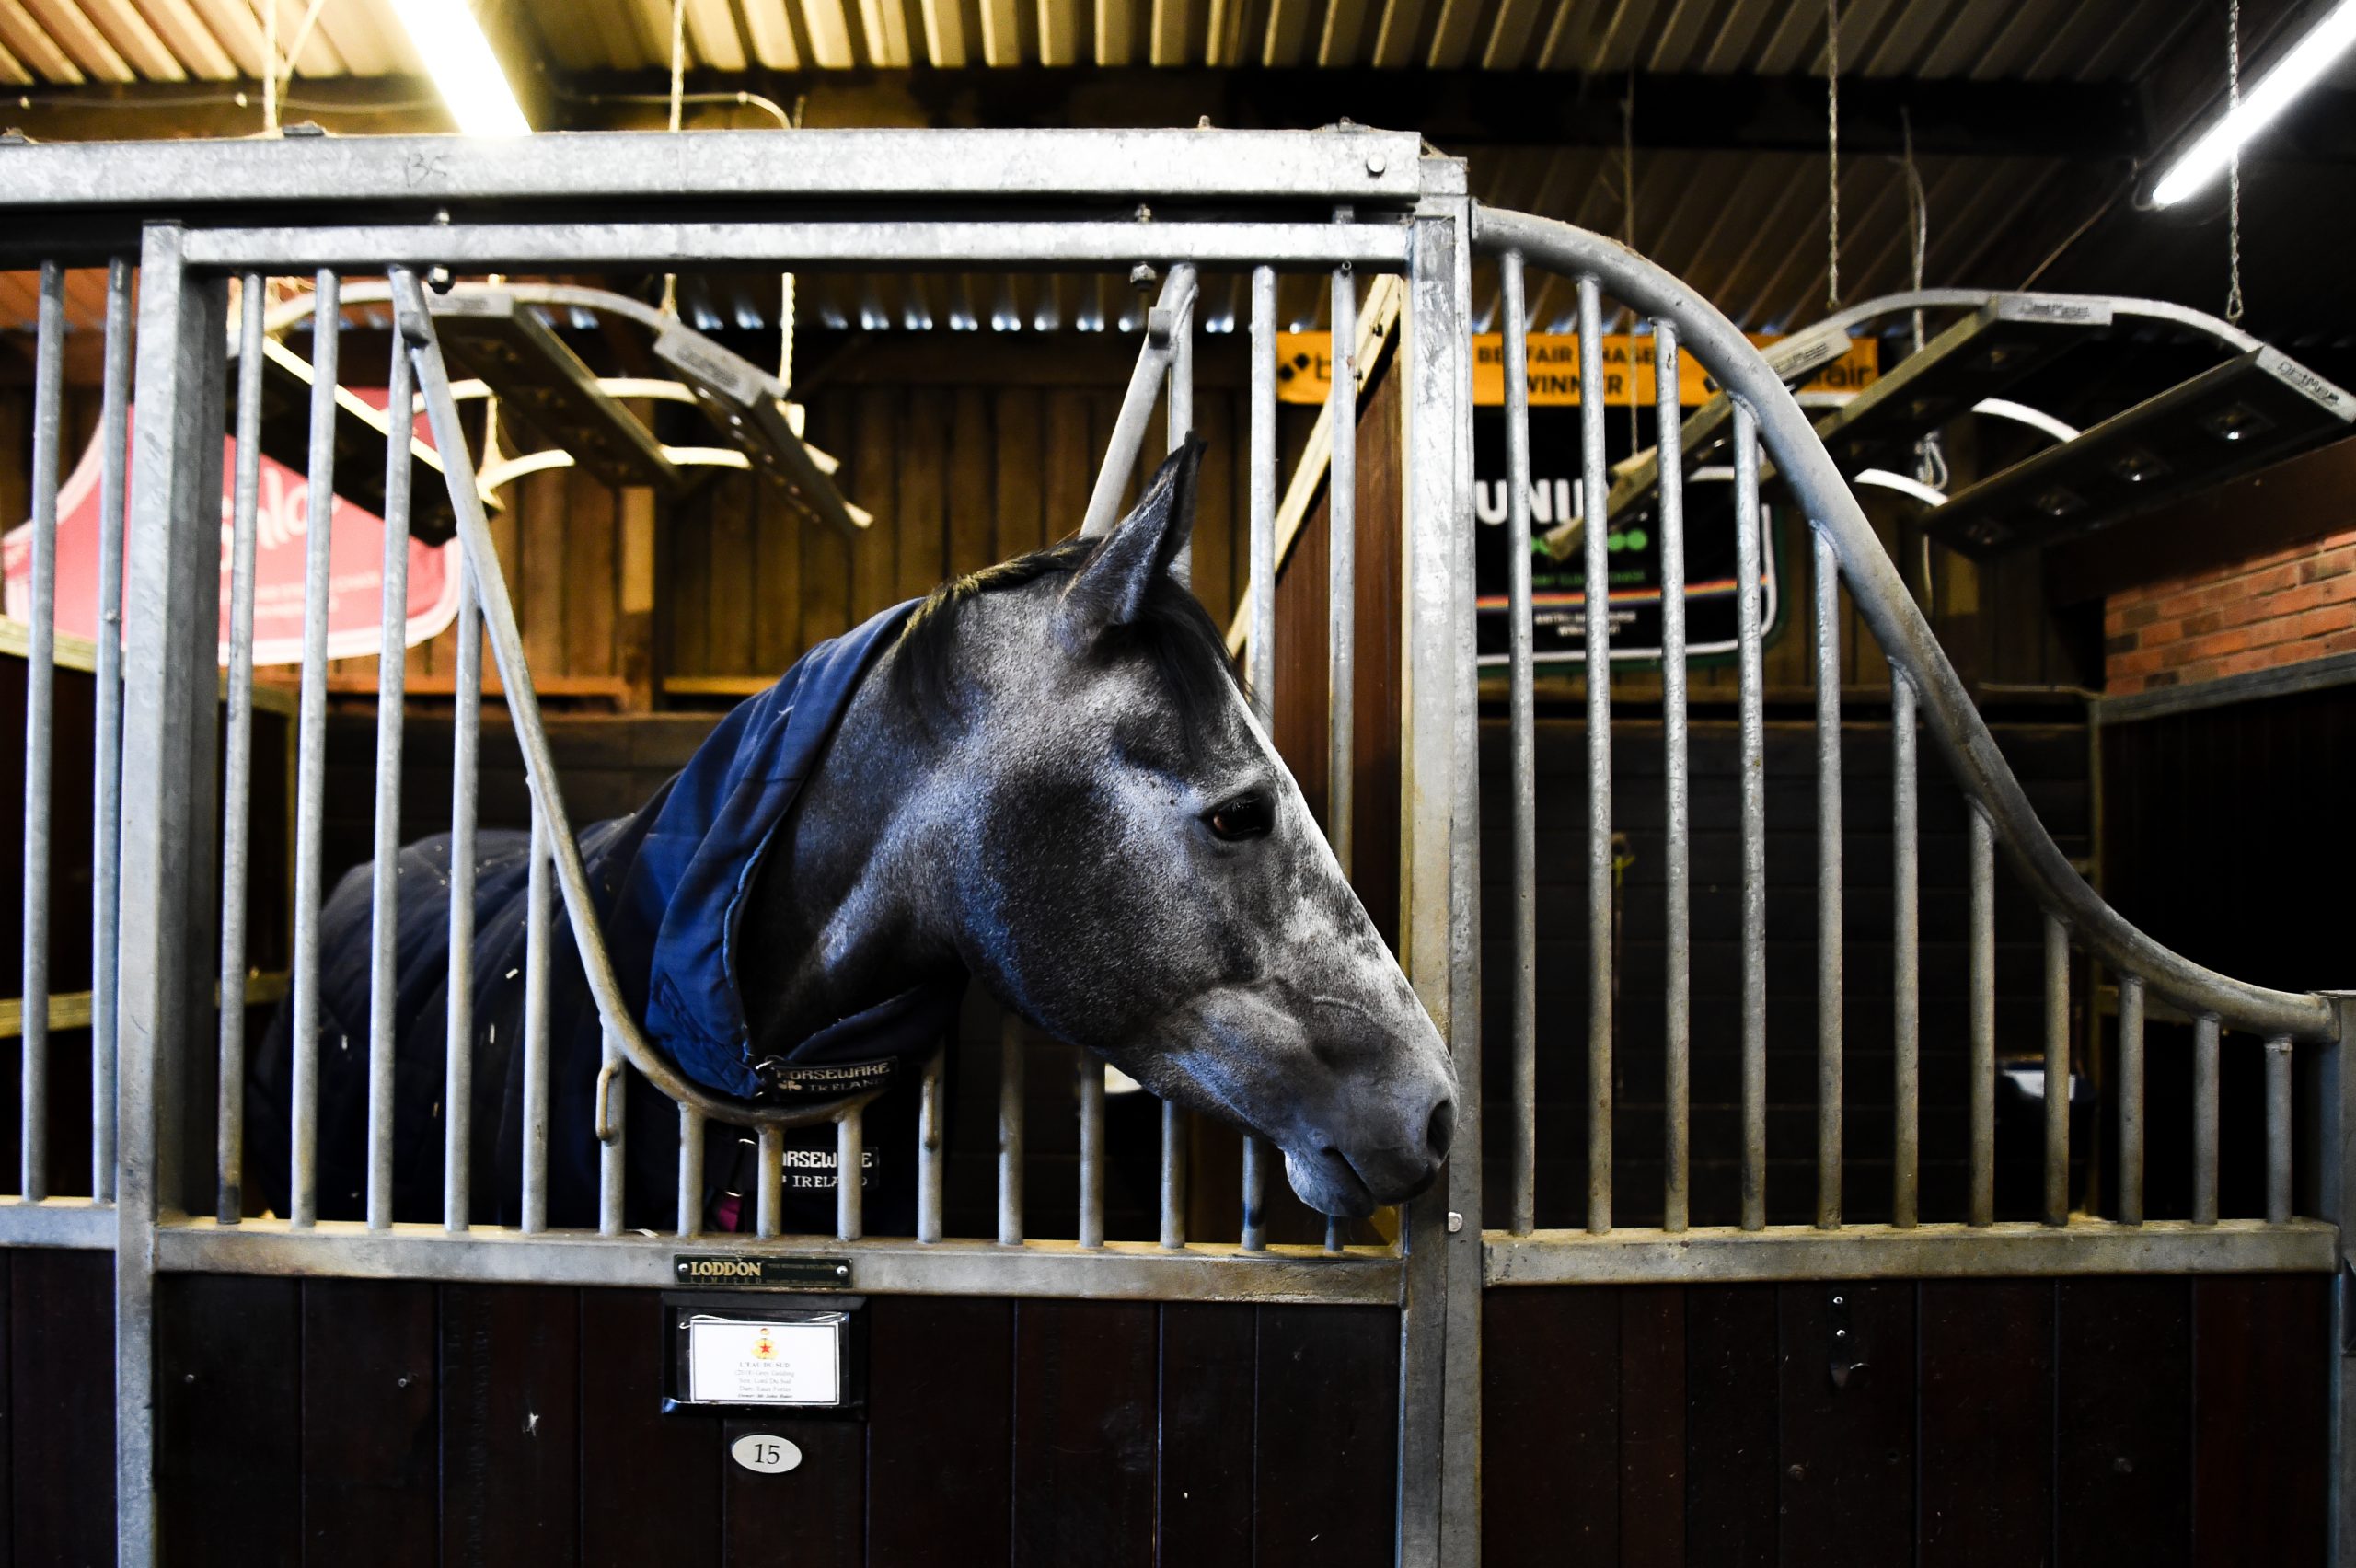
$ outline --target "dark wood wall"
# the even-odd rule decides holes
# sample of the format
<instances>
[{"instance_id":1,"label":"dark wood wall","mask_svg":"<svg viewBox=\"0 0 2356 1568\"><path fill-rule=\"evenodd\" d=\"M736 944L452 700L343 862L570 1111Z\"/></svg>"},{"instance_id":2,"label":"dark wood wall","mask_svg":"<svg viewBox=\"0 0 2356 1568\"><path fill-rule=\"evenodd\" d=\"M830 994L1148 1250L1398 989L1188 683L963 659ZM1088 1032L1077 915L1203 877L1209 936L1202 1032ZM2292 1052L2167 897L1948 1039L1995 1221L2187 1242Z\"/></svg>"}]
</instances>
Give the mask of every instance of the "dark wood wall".
<instances>
[{"instance_id":1,"label":"dark wood wall","mask_svg":"<svg viewBox=\"0 0 2356 1568\"><path fill-rule=\"evenodd\" d=\"M1486 1568L1547 1563L1819 1565L2318 1565L2324 1562L2330 1280L2322 1274L1494 1289L1484 1303L1484 1523ZM1865 1366L1836 1386L1832 1331L1843 1312Z\"/></svg>"},{"instance_id":2,"label":"dark wood wall","mask_svg":"<svg viewBox=\"0 0 2356 1568\"><path fill-rule=\"evenodd\" d=\"M1388 1309L872 1297L866 1418L726 1421L660 1414L661 1308L657 1291L180 1275L158 1293L164 1561L170 1564L434 1562L448 1564L1068 1564L1390 1562L1395 1480L1397 1313ZM787 1436L804 1451L801 1468L779 1476L747 1472L727 1458L727 1443L752 1430Z\"/></svg>"},{"instance_id":3,"label":"dark wood wall","mask_svg":"<svg viewBox=\"0 0 2356 1568\"><path fill-rule=\"evenodd\" d=\"M167 1562L1095 1563L1388 1562L1394 1494L1397 1317L1386 1309L872 1297L869 1418L761 1422L804 1449L801 1470L763 1477L733 1467L723 1447L749 1425L659 1414L656 1292L205 1276L167 1276L159 1293L160 1485ZM1484 1562L1652 1565L2321 1564L2325 1513L2329 1281L2318 1275L1497 1289L1484 1303ZM20 1250L0 1255L0 1472L7 1477L0 1561L48 1564L112 1561L111 1267L106 1255ZM1832 1320L1844 1309L1865 1368L1832 1383Z\"/></svg>"}]
</instances>

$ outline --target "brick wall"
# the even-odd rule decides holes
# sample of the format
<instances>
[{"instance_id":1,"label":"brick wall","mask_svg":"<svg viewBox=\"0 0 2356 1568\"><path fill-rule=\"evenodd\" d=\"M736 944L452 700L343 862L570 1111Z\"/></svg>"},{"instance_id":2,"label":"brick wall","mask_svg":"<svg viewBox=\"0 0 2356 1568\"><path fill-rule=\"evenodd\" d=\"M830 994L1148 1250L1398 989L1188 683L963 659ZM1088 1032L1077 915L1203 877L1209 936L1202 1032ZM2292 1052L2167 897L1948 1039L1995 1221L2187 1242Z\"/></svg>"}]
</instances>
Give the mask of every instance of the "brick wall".
<instances>
[{"instance_id":1,"label":"brick wall","mask_svg":"<svg viewBox=\"0 0 2356 1568\"><path fill-rule=\"evenodd\" d=\"M2259 671L2334 654L2356 652L2356 527L2270 554L2112 594L2105 603L2106 694L2118 696Z\"/></svg>"}]
</instances>

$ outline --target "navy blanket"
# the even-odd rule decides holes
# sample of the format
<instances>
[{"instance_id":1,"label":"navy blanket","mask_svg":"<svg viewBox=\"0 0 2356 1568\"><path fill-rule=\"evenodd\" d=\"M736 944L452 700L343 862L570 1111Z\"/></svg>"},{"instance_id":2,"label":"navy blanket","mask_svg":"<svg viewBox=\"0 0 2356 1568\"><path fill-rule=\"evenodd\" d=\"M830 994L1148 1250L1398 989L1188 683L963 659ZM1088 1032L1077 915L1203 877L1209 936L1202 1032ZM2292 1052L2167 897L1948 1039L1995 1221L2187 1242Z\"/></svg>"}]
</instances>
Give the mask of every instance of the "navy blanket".
<instances>
[{"instance_id":1,"label":"navy blanket","mask_svg":"<svg viewBox=\"0 0 2356 1568\"><path fill-rule=\"evenodd\" d=\"M745 900L860 679L914 607L904 603L806 653L775 686L745 701L713 731L685 767L635 814L583 828L576 836L626 999L653 1042L688 1077L723 1094L780 1103L886 1086L868 1113L866 1197L871 1228L905 1233L913 1227L915 1079L923 1061L953 1030L964 985L926 985L822 1030L786 1053L756 1057L751 1046L740 985L743 965L763 961L739 945ZM520 1215L527 835L489 831L478 835L473 954L472 1209L476 1220L514 1224ZM396 951L395 1209L401 1220L441 1217L451 839L445 834L408 846L399 858ZM322 1217L357 1217L364 1205L371 878L364 865L343 876L322 911L318 1191ZM551 873L552 932L549 980L549 1223L561 1228L595 1223L599 1151L592 1128L602 1028ZM631 1074L626 1112L630 1226L668 1229L676 1221L677 1115L669 1099ZM248 1077L250 1165L273 1209L285 1213L292 1011L282 1006ZM826 1231L834 1227L834 1128L824 1124L787 1134L786 1229ZM752 1183L750 1148L732 1128L711 1127L707 1150L707 1205L724 1224Z\"/></svg>"}]
</instances>

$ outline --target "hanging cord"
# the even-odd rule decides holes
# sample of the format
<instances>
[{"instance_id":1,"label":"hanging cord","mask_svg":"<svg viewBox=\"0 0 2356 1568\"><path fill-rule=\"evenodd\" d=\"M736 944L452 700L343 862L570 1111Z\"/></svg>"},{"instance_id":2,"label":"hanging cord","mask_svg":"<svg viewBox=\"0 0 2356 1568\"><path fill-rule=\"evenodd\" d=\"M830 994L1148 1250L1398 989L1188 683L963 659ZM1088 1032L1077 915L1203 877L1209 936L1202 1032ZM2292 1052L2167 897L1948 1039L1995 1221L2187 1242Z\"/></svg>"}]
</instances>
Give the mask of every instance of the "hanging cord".
<instances>
[{"instance_id":1,"label":"hanging cord","mask_svg":"<svg viewBox=\"0 0 2356 1568\"><path fill-rule=\"evenodd\" d=\"M2224 317L2229 323L2238 325L2244 314L2240 262L2240 192L2239 145L2236 142L2228 163L2228 245L2229 283ZM2229 31L2228 55L2229 114L2238 110L2239 102L2239 0L2229 0L2228 12Z\"/></svg>"},{"instance_id":2,"label":"hanging cord","mask_svg":"<svg viewBox=\"0 0 2356 1568\"><path fill-rule=\"evenodd\" d=\"M1901 106L1902 167L1909 209L1909 242L1911 287L1919 293L1924 286L1928 233L1927 191L1912 150L1910 112ZM1915 444L1916 477L1923 482L1944 490L1949 475L1938 434L1934 430ZM1920 308L1911 313L1912 352L1922 353L1926 342L1924 313Z\"/></svg>"},{"instance_id":3,"label":"hanging cord","mask_svg":"<svg viewBox=\"0 0 2356 1568\"><path fill-rule=\"evenodd\" d=\"M668 103L668 130L675 134L682 131L683 86L685 51L685 0L672 0L670 24L670 75ZM660 306L664 315L676 317L676 272L666 272Z\"/></svg>"},{"instance_id":4,"label":"hanging cord","mask_svg":"<svg viewBox=\"0 0 2356 1568\"><path fill-rule=\"evenodd\" d=\"M1839 260L1840 249L1838 78L1839 71L1838 29L1839 25L1838 0L1827 0L1828 171L1828 267L1827 308L1837 309L1840 305Z\"/></svg>"}]
</instances>

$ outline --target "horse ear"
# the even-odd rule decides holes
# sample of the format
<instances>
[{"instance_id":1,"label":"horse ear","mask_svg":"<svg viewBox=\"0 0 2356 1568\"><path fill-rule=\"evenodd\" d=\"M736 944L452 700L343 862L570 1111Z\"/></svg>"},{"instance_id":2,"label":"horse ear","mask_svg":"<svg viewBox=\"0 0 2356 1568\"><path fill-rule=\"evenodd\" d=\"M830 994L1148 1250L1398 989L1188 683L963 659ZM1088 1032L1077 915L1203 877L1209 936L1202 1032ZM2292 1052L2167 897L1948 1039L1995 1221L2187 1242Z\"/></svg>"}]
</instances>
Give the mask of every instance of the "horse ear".
<instances>
[{"instance_id":1,"label":"horse ear","mask_svg":"<svg viewBox=\"0 0 2356 1568\"><path fill-rule=\"evenodd\" d=\"M1155 580L1167 573L1189 539L1195 518L1198 472L1204 444L1191 433L1157 470L1134 509L1106 535L1091 559L1075 574L1062 594L1058 631L1068 648L1077 652L1091 647L1107 628L1135 621Z\"/></svg>"}]
</instances>

